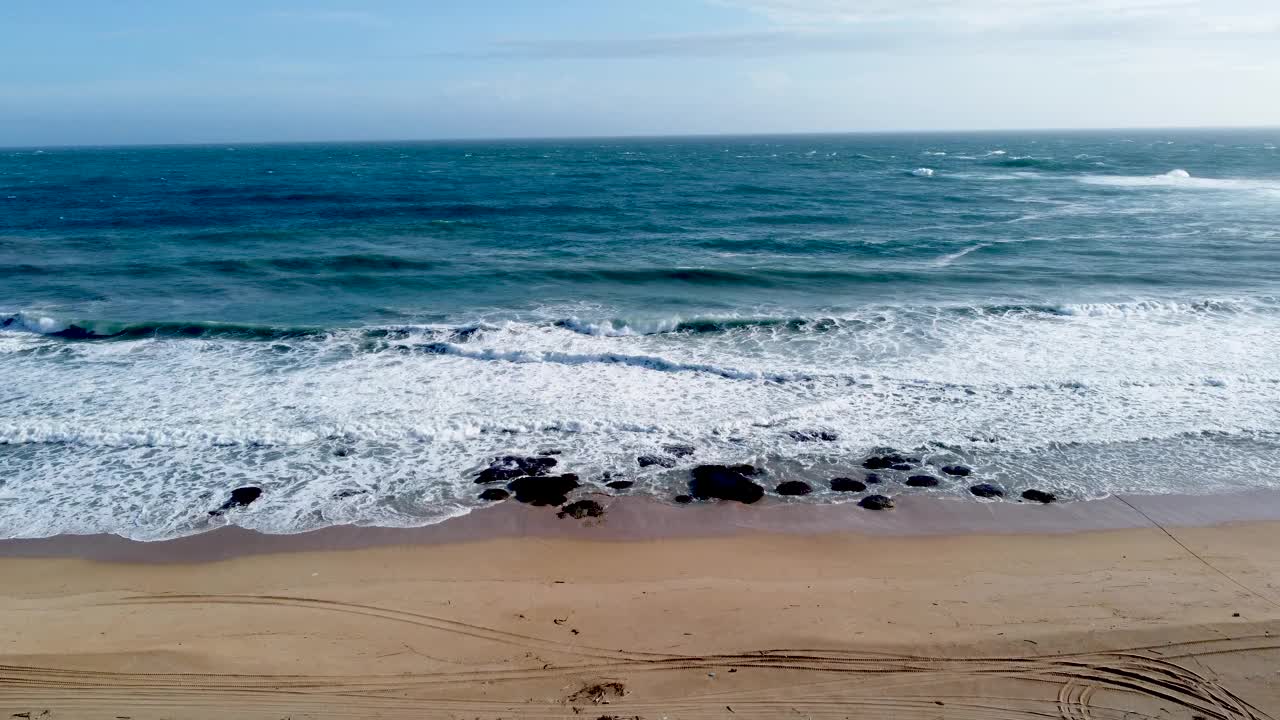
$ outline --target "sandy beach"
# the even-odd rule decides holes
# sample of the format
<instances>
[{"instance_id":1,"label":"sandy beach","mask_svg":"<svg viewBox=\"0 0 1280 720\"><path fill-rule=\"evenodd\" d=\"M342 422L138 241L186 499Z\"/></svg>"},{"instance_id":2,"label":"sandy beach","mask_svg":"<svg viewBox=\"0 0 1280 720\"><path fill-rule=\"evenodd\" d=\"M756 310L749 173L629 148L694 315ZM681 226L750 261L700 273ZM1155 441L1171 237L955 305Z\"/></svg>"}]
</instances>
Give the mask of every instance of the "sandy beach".
<instances>
[{"instance_id":1,"label":"sandy beach","mask_svg":"<svg viewBox=\"0 0 1280 720\"><path fill-rule=\"evenodd\" d=\"M617 501L601 521L561 520L545 509L505 506L420 530L338 529L281 538L230 529L172 542L140 544L109 537L0 542L0 716L40 718L374 718L378 717L801 718L1268 718L1280 713L1280 551L1273 495L1222 500L1133 500L1046 507L917 501L880 515L849 506L673 507ZM1210 505L1235 518L1205 518Z\"/></svg>"}]
</instances>

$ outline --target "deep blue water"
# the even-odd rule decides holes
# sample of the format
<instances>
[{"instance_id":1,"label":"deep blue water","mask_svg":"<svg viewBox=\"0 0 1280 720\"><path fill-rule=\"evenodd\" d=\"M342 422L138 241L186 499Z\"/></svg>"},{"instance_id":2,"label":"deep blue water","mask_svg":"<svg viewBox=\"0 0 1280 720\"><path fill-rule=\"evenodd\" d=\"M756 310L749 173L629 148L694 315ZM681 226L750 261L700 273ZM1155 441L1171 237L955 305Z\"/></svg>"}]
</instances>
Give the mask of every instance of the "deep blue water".
<instances>
[{"instance_id":1,"label":"deep blue water","mask_svg":"<svg viewBox=\"0 0 1280 720\"><path fill-rule=\"evenodd\" d=\"M102 531L153 538L201 530L209 503L241 483L265 486L264 499L230 521L279 532L344 522L403 525L431 522L478 505L471 477L493 455L551 449L590 486L611 475L638 480L638 491L670 497L699 461L756 462L775 480L856 474L863 455L877 447L909 448L926 459L972 463L981 478L1010 486L1051 486L1070 500L1118 492L1217 492L1276 484L1280 445L1280 130L866 136L8 150L0 152L0 363L8 381L0 403L0 536ZM699 448L673 468L639 468L634 458L675 442ZM835 442L796 443L790 431L831 431ZM964 495L967 485L949 481L940 491Z\"/></svg>"}]
</instances>

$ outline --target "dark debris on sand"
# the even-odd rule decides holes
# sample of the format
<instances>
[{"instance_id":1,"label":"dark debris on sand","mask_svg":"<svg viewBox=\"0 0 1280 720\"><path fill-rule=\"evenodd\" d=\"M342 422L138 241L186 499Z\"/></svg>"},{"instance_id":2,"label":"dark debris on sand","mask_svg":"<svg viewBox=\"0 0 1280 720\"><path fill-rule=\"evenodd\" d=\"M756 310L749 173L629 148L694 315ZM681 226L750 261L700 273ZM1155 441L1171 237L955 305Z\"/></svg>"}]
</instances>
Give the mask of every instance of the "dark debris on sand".
<instances>
[{"instance_id":1,"label":"dark debris on sand","mask_svg":"<svg viewBox=\"0 0 1280 720\"><path fill-rule=\"evenodd\" d=\"M625 686L620 682L613 681L609 682L590 684L566 698L569 703L586 701L595 705L606 704L612 699L623 698L627 693Z\"/></svg>"},{"instance_id":2,"label":"dark debris on sand","mask_svg":"<svg viewBox=\"0 0 1280 720\"><path fill-rule=\"evenodd\" d=\"M563 519L567 517L571 517L575 519L596 518L603 517L605 513L604 508L597 502L593 500L582 500L564 506L561 511L557 514L559 518Z\"/></svg>"}]
</instances>

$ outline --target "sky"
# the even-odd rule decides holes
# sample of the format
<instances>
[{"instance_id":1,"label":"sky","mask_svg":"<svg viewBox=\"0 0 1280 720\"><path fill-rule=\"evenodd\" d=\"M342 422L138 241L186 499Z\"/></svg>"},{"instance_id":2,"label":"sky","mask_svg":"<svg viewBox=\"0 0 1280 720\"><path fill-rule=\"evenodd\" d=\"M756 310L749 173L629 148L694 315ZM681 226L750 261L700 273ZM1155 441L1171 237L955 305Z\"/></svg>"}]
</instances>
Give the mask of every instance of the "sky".
<instances>
[{"instance_id":1,"label":"sky","mask_svg":"<svg viewBox=\"0 0 1280 720\"><path fill-rule=\"evenodd\" d=\"M319 3L294 0L1 0L0 5L0 146L45 145L929 130L1280 125L1280 0L328 0Z\"/></svg>"}]
</instances>

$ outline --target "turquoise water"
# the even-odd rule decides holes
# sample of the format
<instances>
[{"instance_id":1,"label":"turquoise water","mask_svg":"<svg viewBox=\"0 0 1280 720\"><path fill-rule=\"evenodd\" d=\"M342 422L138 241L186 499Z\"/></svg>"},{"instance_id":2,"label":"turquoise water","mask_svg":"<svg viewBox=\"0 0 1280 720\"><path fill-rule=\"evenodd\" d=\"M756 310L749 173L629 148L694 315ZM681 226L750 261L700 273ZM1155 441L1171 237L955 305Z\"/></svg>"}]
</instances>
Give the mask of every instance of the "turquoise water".
<instances>
[{"instance_id":1,"label":"turquoise water","mask_svg":"<svg viewBox=\"0 0 1280 720\"><path fill-rule=\"evenodd\" d=\"M478 507L472 476L495 455L558 449L561 466L597 488L608 474L638 481L636 492L671 497L697 462L755 462L775 480L857 474L863 455L878 447L908 448L929 459L971 463L980 479L1017 488L1048 485L1070 500L1121 492L1218 492L1277 484L1280 423L1280 131L1139 132L7 150L0 154L0 364L8 380L0 402L0 536L107 531L145 539L185 534L227 521L280 533L339 523L415 526ZM264 486L263 500L230 518L208 519L209 504L243 483ZM635 459L674 442L698 448L672 468L638 466ZM819 429L838 439L801 444L788 433ZM966 495L958 481L933 491L891 490ZM806 501L837 501L821 491Z\"/></svg>"}]
</instances>

